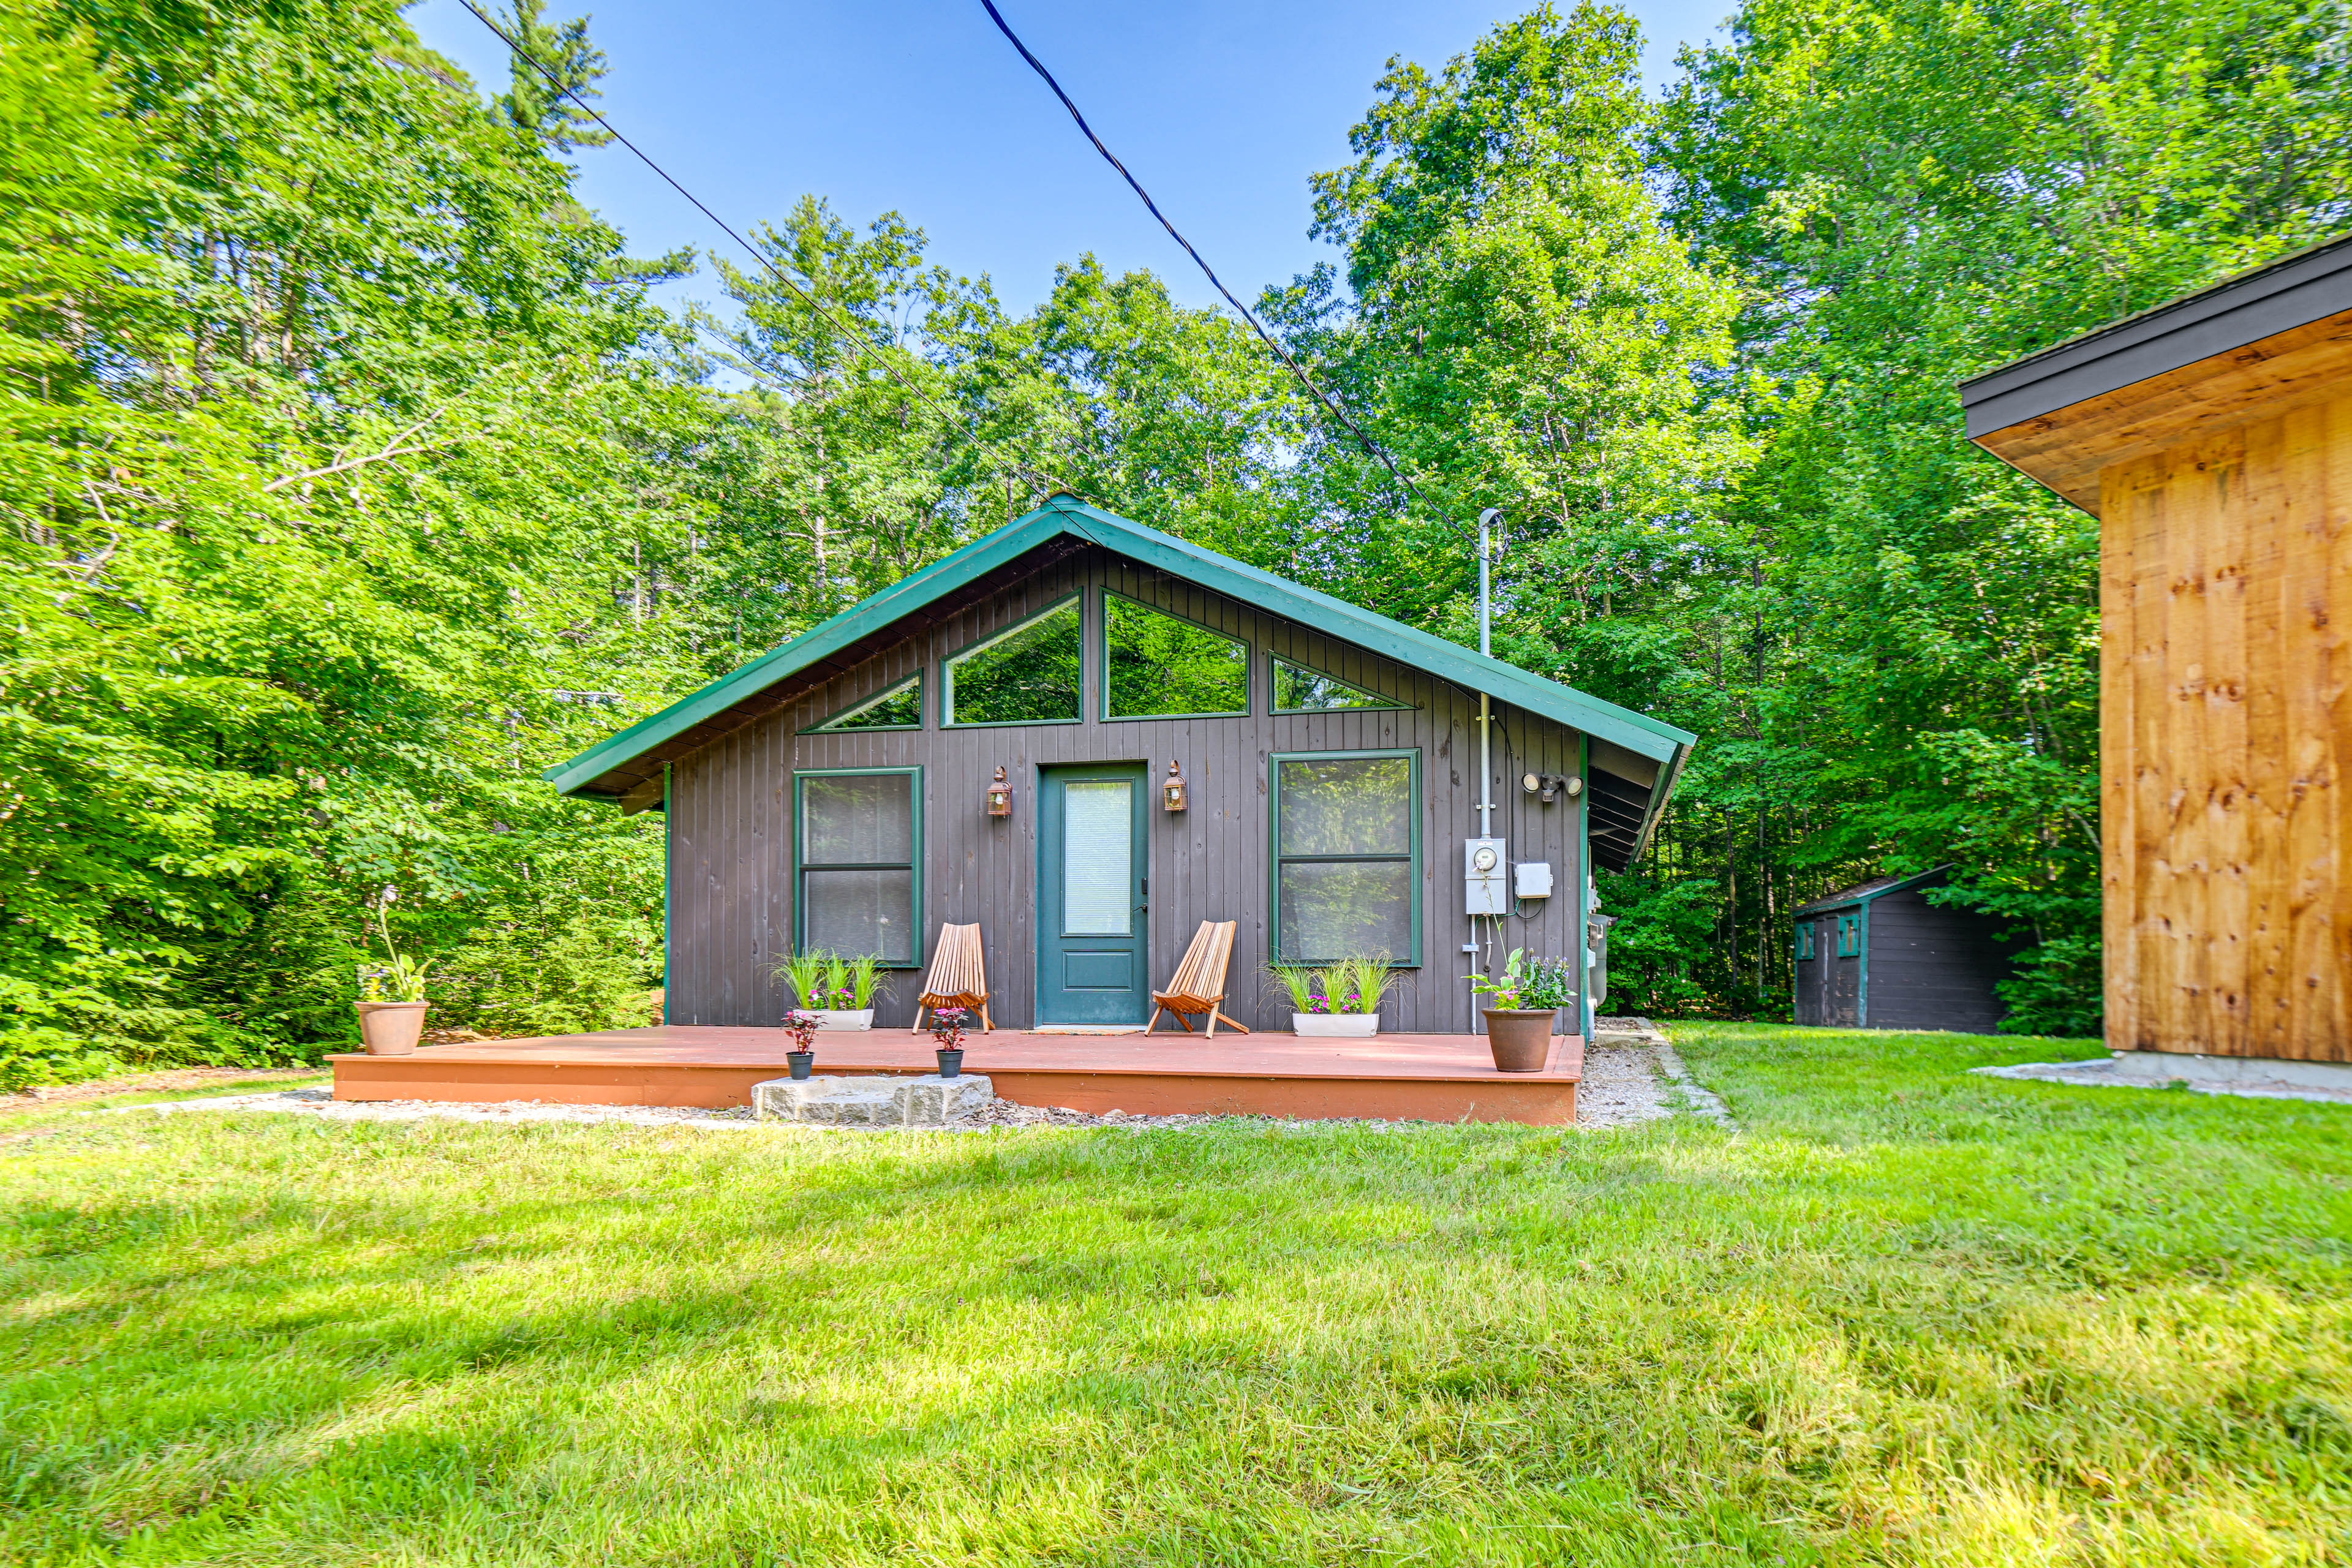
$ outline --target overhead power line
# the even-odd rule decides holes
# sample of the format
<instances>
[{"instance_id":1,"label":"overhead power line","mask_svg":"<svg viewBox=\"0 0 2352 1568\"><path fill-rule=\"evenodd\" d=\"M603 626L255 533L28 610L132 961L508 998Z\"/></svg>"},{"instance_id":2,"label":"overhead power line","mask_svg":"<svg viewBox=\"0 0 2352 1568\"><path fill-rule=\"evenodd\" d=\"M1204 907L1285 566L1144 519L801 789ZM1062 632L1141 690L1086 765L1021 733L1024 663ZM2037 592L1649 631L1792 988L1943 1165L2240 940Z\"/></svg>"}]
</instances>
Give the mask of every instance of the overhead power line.
<instances>
[{"instance_id":1,"label":"overhead power line","mask_svg":"<svg viewBox=\"0 0 2352 1568\"><path fill-rule=\"evenodd\" d=\"M472 0L460 0L460 4L505 44L517 58L522 59L653 172L793 293L834 323L903 388L952 423L958 416L902 374L881 347L870 340L718 215L614 126L555 72ZM1013 458L1008 464L1023 477L1042 487L1059 488L1058 482Z\"/></svg>"},{"instance_id":2,"label":"overhead power line","mask_svg":"<svg viewBox=\"0 0 2352 1568\"><path fill-rule=\"evenodd\" d=\"M1386 451L1308 376L1287 350L1223 284L1193 245L1176 228L1130 172L1095 132L1073 100L1045 67L1010 27L992 0L981 0L995 26L1054 93L1099 154L1118 173L1148 209L1239 315L1276 356L1310 396L1350 434L1366 453L1377 459L1406 491L1427 505L1428 501Z\"/></svg>"}]
</instances>

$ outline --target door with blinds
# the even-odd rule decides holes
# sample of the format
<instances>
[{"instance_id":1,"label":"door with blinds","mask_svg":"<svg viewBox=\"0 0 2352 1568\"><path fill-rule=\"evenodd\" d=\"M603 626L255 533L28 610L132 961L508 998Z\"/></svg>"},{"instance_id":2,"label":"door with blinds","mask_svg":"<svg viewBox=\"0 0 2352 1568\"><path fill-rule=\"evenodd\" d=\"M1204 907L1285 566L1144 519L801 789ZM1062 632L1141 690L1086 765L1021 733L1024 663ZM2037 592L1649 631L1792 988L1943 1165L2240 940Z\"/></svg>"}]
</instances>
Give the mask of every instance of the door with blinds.
<instances>
[{"instance_id":1,"label":"door with blinds","mask_svg":"<svg viewBox=\"0 0 2352 1568\"><path fill-rule=\"evenodd\" d=\"M1149 794L1145 767L1139 763L1058 767L1042 770L1039 797L1038 1024L1141 1025L1146 1021L1149 993L1147 811Z\"/></svg>"}]
</instances>

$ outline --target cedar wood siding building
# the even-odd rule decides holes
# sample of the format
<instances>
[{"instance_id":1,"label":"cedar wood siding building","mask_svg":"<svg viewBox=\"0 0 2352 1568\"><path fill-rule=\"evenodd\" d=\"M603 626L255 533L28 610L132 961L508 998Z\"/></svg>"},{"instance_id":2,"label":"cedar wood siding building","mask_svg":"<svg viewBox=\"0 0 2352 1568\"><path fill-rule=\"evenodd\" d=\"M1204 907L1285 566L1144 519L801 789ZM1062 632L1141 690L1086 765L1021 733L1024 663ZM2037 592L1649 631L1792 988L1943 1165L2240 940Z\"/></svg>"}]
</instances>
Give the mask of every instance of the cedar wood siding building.
<instances>
[{"instance_id":1,"label":"cedar wood siding building","mask_svg":"<svg viewBox=\"0 0 2352 1568\"><path fill-rule=\"evenodd\" d=\"M1492 700L1493 829L1510 861L1549 864L1552 896L1518 901L1498 922L1499 951L1582 953L1591 865L1628 867L1649 835L1695 737L1075 500L1055 499L548 773L562 792L667 812L667 1023L772 1026L792 999L773 970L796 947L883 952L892 969L876 1026L906 1027L940 924L980 923L996 1025L1142 1023L1202 921L1238 921L1226 1011L1253 1028L1287 1026L1288 1005L1267 995L1262 969L1276 952L1310 962L1349 955L1316 945L1389 951L1403 972L1381 1010L1383 1031L1465 1032L1472 1027L1464 841L1478 832L1479 692ZM1527 773L1587 781L1547 803L1519 784ZM985 795L999 767L1013 790L1009 814L989 816ZM1180 764L1187 808L1162 809L1170 763Z\"/></svg>"},{"instance_id":2,"label":"cedar wood siding building","mask_svg":"<svg viewBox=\"0 0 2352 1568\"><path fill-rule=\"evenodd\" d=\"M1947 867L1915 876L1875 879L1813 901L1794 911L1794 1016L1798 1025L1993 1033L2006 1010L1995 988L2010 973L2014 945L1999 939L2000 923L1969 910L1933 904L1924 895L1949 874Z\"/></svg>"},{"instance_id":3,"label":"cedar wood siding building","mask_svg":"<svg viewBox=\"0 0 2352 1568\"><path fill-rule=\"evenodd\" d=\"M2352 889L2345 857L2352 819L2343 773L2352 750L2352 239L2314 247L1973 379L1961 388L1970 437L2101 521L2101 814L2106 1042L2115 1051L2179 1053L2275 1063L2352 1063ZM2199 1071L2247 1071L2224 1059Z\"/></svg>"}]
</instances>

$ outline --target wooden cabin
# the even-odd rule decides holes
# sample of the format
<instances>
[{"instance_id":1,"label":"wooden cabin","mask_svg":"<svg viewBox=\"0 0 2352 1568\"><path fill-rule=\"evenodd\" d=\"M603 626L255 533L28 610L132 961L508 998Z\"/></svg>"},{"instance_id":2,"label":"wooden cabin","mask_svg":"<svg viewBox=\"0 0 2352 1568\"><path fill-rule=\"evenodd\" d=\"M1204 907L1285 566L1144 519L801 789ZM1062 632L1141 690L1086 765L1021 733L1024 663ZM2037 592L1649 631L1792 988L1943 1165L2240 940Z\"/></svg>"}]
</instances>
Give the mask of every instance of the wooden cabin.
<instances>
[{"instance_id":1,"label":"wooden cabin","mask_svg":"<svg viewBox=\"0 0 2352 1568\"><path fill-rule=\"evenodd\" d=\"M1948 866L1906 878L1885 876L1803 905L1793 914L1794 1017L1801 1026L1994 1033L2007 1009L1995 987L2011 973L2013 944L2001 940L1998 922L1970 910L1931 903L1926 894L1948 878Z\"/></svg>"},{"instance_id":2,"label":"wooden cabin","mask_svg":"<svg viewBox=\"0 0 2352 1568\"><path fill-rule=\"evenodd\" d=\"M2345 872L2348 805L2342 772L2352 749L2352 656L2345 643L2352 624L2352 238L2308 249L1979 376L1961 387L1970 438L2101 520L2102 868L2106 1037L2114 1050L2208 1057L2215 1072L2239 1062L2352 1064L2352 885Z\"/></svg>"},{"instance_id":3,"label":"wooden cabin","mask_svg":"<svg viewBox=\"0 0 2352 1568\"><path fill-rule=\"evenodd\" d=\"M1402 974L1382 1012L1382 1031L1472 1031L1469 943L1571 957L1584 952L1592 867L1627 868L1647 840L1696 738L1676 729L1068 498L1060 496L548 773L561 791L667 814L667 1018L671 1025L773 1026L792 1000L775 967L796 949L878 954L891 973L875 1023L907 1029L940 925L979 923L997 1026L1141 1026L1202 921L1239 922L1226 1012L1252 1028L1287 1028L1289 1006L1267 994L1265 965L1387 953ZM1489 870L1481 868L1480 696L1491 706Z\"/></svg>"}]
</instances>

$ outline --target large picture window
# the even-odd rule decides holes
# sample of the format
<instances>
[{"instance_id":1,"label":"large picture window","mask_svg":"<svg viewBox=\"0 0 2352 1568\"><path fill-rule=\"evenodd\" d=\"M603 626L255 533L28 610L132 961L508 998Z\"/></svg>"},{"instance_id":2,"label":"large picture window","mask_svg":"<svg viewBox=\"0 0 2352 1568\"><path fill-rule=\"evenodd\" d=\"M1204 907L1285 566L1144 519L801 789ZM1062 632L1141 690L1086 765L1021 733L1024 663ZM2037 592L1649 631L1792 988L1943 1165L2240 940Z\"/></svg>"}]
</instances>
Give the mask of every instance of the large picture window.
<instances>
[{"instance_id":1,"label":"large picture window","mask_svg":"<svg viewBox=\"0 0 2352 1568\"><path fill-rule=\"evenodd\" d=\"M1318 963L1384 955L1399 965L1419 965L1421 955L1421 785L1419 752L1414 751L1276 754L1271 760L1274 956L1283 962Z\"/></svg>"},{"instance_id":2,"label":"large picture window","mask_svg":"<svg viewBox=\"0 0 2352 1568\"><path fill-rule=\"evenodd\" d=\"M942 723L951 725L1080 722L1081 602L1075 595L1055 606L963 649L943 661Z\"/></svg>"},{"instance_id":3,"label":"large picture window","mask_svg":"<svg viewBox=\"0 0 2352 1568\"><path fill-rule=\"evenodd\" d=\"M826 951L847 956L871 955L892 966L915 966L920 959L921 770L898 769L802 772L795 776L796 942L799 952Z\"/></svg>"},{"instance_id":4,"label":"large picture window","mask_svg":"<svg viewBox=\"0 0 2352 1568\"><path fill-rule=\"evenodd\" d=\"M1103 595L1105 658L1104 718L1239 716L1249 711L1247 643L1111 592Z\"/></svg>"}]
</instances>

